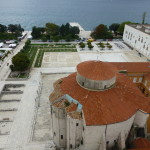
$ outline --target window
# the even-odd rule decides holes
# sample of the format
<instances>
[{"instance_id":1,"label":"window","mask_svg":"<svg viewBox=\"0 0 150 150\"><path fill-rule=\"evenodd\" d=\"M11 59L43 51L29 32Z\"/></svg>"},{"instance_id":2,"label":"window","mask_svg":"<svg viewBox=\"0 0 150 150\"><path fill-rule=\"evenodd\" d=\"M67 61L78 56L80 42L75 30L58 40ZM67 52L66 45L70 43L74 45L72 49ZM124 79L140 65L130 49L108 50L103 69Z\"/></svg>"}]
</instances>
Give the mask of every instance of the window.
<instances>
[{"instance_id":1,"label":"window","mask_svg":"<svg viewBox=\"0 0 150 150\"><path fill-rule=\"evenodd\" d=\"M139 82L142 82L142 77L140 77L139 80Z\"/></svg>"},{"instance_id":2,"label":"window","mask_svg":"<svg viewBox=\"0 0 150 150\"><path fill-rule=\"evenodd\" d=\"M83 140L82 138L81 143L83 146Z\"/></svg>"},{"instance_id":3,"label":"window","mask_svg":"<svg viewBox=\"0 0 150 150\"><path fill-rule=\"evenodd\" d=\"M72 149L72 144L70 144L70 148Z\"/></svg>"},{"instance_id":4,"label":"window","mask_svg":"<svg viewBox=\"0 0 150 150\"><path fill-rule=\"evenodd\" d=\"M137 40L140 41L140 38Z\"/></svg>"},{"instance_id":5,"label":"window","mask_svg":"<svg viewBox=\"0 0 150 150\"><path fill-rule=\"evenodd\" d=\"M54 131L54 136L56 136L56 133Z\"/></svg>"},{"instance_id":6,"label":"window","mask_svg":"<svg viewBox=\"0 0 150 150\"><path fill-rule=\"evenodd\" d=\"M134 84L137 80L137 77L134 77L133 80Z\"/></svg>"},{"instance_id":7,"label":"window","mask_svg":"<svg viewBox=\"0 0 150 150\"><path fill-rule=\"evenodd\" d=\"M84 82L82 82L82 86L84 86Z\"/></svg>"},{"instance_id":8,"label":"window","mask_svg":"<svg viewBox=\"0 0 150 150\"><path fill-rule=\"evenodd\" d=\"M63 135L61 135L61 139L63 139Z\"/></svg>"},{"instance_id":9,"label":"window","mask_svg":"<svg viewBox=\"0 0 150 150\"><path fill-rule=\"evenodd\" d=\"M143 43L143 39L142 37L141 43Z\"/></svg>"},{"instance_id":10,"label":"window","mask_svg":"<svg viewBox=\"0 0 150 150\"><path fill-rule=\"evenodd\" d=\"M80 124L76 123L76 127L77 126Z\"/></svg>"},{"instance_id":11,"label":"window","mask_svg":"<svg viewBox=\"0 0 150 150\"><path fill-rule=\"evenodd\" d=\"M84 128L83 126L83 130L84 132Z\"/></svg>"},{"instance_id":12,"label":"window","mask_svg":"<svg viewBox=\"0 0 150 150\"><path fill-rule=\"evenodd\" d=\"M107 141L106 143L108 146L109 142L109 141Z\"/></svg>"},{"instance_id":13,"label":"window","mask_svg":"<svg viewBox=\"0 0 150 150\"><path fill-rule=\"evenodd\" d=\"M136 128L136 137L143 137L144 139L145 135L144 128Z\"/></svg>"}]
</instances>

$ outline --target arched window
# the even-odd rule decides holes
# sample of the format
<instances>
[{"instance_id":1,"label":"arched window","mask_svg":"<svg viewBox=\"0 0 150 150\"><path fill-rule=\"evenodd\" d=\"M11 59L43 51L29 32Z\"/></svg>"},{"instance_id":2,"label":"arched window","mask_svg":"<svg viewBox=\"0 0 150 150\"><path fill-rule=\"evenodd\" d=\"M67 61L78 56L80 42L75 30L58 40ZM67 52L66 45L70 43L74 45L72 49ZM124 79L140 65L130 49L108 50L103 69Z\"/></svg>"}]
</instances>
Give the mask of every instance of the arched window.
<instances>
[{"instance_id":1,"label":"arched window","mask_svg":"<svg viewBox=\"0 0 150 150\"><path fill-rule=\"evenodd\" d=\"M141 43L143 43L143 37L141 40Z\"/></svg>"},{"instance_id":2,"label":"arched window","mask_svg":"<svg viewBox=\"0 0 150 150\"><path fill-rule=\"evenodd\" d=\"M138 40L139 42L140 40L140 36Z\"/></svg>"},{"instance_id":3,"label":"arched window","mask_svg":"<svg viewBox=\"0 0 150 150\"><path fill-rule=\"evenodd\" d=\"M148 49L148 45L146 49L147 51Z\"/></svg>"}]
</instances>

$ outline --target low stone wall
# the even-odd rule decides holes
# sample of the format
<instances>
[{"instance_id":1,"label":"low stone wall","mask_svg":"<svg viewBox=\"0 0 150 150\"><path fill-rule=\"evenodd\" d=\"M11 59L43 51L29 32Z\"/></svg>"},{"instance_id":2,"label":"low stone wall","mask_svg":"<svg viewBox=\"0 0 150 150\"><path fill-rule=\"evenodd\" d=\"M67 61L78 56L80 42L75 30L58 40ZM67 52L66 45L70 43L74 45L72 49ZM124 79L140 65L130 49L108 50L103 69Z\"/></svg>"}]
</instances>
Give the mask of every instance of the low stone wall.
<instances>
[{"instance_id":1,"label":"low stone wall","mask_svg":"<svg viewBox=\"0 0 150 150\"><path fill-rule=\"evenodd\" d=\"M19 90L15 90L17 91L2 91L1 94L13 94L11 93L16 94L23 94L23 91Z\"/></svg>"},{"instance_id":2,"label":"low stone wall","mask_svg":"<svg viewBox=\"0 0 150 150\"><path fill-rule=\"evenodd\" d=\"M26 81L30 78L7 78L6 81Z\"/></svg>"}]
</instances>

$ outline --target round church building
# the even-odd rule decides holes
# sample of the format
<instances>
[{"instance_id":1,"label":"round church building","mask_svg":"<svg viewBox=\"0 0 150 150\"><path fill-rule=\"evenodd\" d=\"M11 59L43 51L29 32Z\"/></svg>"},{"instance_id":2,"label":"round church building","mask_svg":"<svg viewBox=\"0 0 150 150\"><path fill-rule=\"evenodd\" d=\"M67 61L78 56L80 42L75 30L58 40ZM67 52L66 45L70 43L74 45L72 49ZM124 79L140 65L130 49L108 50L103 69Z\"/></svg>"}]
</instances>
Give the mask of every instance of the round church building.
<instances>
[{"instance_id":1,"label":"round church building","mask_svg":"<svg viewBox=\"0 0 150 150\"><path fill-rule=\"evenodd\" d=\"M138 129L139 128L145 129L145 125L150 112L150 99L145 97L144 96L137 87L129 78L129 77L124 74L119 73L119 72L115 66L108 62L94 61L86 61L77 65L77 72L73 73L66 77L62 78L58 80L54 83L54 91L50 94L51 112L52 121L53 137L54 142L58 149L77 150L109 150L115 146L121 149L127 148L125 144L130 134L134 128ZM134 133L134 137L138 134Z\"/></svg>"},{"instance_id":2,"label":"round church building","mask_svg":"<svg viewBox=\"0 0 150 150\"><path fill-rule=\"evenodd\" d=\"M100 61L87 61L89 62L84 62L77 65L77 73L76 80L80 86L89 90L96 90L96 91L109 89L115 85L116 79L117 68L109 63Z\"/></svg>"}]
</instances>

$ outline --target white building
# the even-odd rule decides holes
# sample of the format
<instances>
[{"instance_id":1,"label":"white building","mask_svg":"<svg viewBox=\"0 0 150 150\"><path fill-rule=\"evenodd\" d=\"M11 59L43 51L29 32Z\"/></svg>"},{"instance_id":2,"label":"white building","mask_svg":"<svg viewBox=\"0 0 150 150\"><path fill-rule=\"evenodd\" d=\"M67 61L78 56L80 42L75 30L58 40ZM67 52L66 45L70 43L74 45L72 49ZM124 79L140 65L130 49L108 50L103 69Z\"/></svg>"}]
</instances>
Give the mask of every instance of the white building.
<instances>
[{"instance_id":1,"label":"white building","mask_svg":"<svg viewBox=\"0 0 150 150\"><path fill-rule=\"evenodd\" d=\"M145 97L136 86L128 77L123 74L118 73L118 69L113 65L111 63L98 61L88 61L80 63L77 67L77 73L72 74L67 77L60 79L54 83L54 90L50 96L50 100L52 109L51 113L52 117L52 121L53 137L55 143L58 149L65 149L70 150L74 149L83 150L107 150L115 145L116 146L123 150L125 147L125 142L129 134L134 128L138 129L135 131L145 130L145 125L150 112L150 99ZM134 132L133 136L137 136L137 132Z\"/></svg>"},{"instance_id":2,"label":"white building","mask_svg":"<svg viewBox=\"0 0 150 150\"><path fill-rule=\"evenodd\" d=\"M135 49L140 53L149 58L150 58L150 25L132 24L128 24L130 25L125 25L124 33L123 36L123 40L129 45Z\"/></svg>"}]
</instances>

